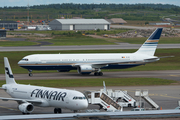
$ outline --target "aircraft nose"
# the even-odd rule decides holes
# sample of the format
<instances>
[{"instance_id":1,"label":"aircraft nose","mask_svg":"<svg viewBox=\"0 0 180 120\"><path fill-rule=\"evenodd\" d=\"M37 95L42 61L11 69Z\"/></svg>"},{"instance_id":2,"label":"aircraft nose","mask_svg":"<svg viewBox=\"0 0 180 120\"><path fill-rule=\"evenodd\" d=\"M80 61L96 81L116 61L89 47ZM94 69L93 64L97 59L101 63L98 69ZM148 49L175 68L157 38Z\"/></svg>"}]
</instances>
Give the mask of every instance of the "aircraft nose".
<instances>
[{"instance_id":1,"label":"aircraft nose","mask_svg":"<svg viewBox=\"0 0 180 120\"><path fill-rule=\"evenodd\" d=\"M22 64L21 59L18 63L18 65L21 65Z\"/></svg>"},{"instance_id":2,"label":"aircraft nose","mask_svg":"<svg viewBox=\"0 0 180 120\"><path fill-rule=\"evenodd\" d=\"M85 100L83 101L82 101L80 106L82 110L83 109L86 109L88 106L88 102L89 101Z\"/></svg>"}]
</instances>

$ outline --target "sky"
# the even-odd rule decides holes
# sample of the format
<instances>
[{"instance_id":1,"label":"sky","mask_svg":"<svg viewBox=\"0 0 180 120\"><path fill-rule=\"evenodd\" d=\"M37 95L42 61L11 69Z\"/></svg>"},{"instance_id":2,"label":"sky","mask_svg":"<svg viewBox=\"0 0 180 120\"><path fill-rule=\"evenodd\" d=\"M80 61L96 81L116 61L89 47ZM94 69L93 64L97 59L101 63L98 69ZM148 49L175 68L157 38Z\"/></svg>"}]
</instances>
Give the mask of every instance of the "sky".
<instances>
[{"instance_id":1,"label":"sky","mask_svg":"<svg viewBox=\"0 0 180 120\"><path fill-rule=\"evenodd\" d=\"M107 4L111 3L120 4L118 3L124 4L128 4L145 3L152 3L159 4L157 3L166 4L171 4L175 5L180 6L180 0L87 0L89 1L83 0L0 0L0 7L9 6L27 6L28 3L28 1L30 6L36 5L49 4L55 4L59 3L57 4L66 3L78 3L83 4L85 3L90 4L94 3L95 4L105 3Z\"/></svg>"}]
</instances>

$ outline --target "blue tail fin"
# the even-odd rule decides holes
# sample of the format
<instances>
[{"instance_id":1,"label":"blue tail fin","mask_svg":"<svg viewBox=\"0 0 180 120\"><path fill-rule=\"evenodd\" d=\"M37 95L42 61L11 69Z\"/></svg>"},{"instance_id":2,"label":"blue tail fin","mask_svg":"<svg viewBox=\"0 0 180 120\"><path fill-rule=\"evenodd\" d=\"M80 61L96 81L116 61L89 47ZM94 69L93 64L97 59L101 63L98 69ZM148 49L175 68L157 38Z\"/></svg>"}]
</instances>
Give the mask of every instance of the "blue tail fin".
<instances>
[{"instance_id":1,"label":"blue tail fin","mask_svg":"<svg viewBox=\"0 0 180 120\"><path fill-rule=\"evenodd\" d=\"M154 54L158 44L162 31L163 28L157 28L145 42L136 52L136 53L145 54L149 55L154 56Z\"/></svg>"}]
</instances>

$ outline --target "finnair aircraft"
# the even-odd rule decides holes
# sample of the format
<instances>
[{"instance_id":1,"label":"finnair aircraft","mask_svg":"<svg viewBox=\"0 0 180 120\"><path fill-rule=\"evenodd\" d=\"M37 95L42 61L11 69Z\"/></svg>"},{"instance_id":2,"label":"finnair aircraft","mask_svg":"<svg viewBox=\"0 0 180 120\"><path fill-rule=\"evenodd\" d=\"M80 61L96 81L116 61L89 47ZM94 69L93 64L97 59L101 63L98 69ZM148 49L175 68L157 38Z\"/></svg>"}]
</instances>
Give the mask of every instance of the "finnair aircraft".
<instances>
[{"instance_id":1,"label":"finnair aircraft","mask_svg":"<svg viewBox=\"0 0 180 120\"><path fill-rule=\"evenodd\" d=\"M17 84L15 81L7 58L5 56L4 60L5 68L6 84L2 85L2 86L0 89L4 89L12 98L8 98L0 97L1 100L6 101L10 100L17 101L18 105L18 109L24 114L28 114L34 111L34 106L47 107L55 107L54 112L55 113L61 113L61 109L68 109L76 111L79 110L86 109L88 106L88 102L85 96L80 92L73 90L61 89L45 87L33 86L29 85Z\"/></svg>"},{"instance_id":2,"label":"finnair aircraft","mask_svg":"<svg viewBox=\"0 0 180 120\"><path fill-rule=\"evenodd\" d=\"M158 61L161 58L154 56L155 51L157 47L158 43L160 37L162 32L162 28L157 28L145 42L136 52L132 53L116 53L96 54L36 54L25 56L25 57L17 63L22 67L29 70L29 76L32 76L32 70L57 70L60 72L68 72L71 70L77 70L79 74L89 74L94 71L94 75L97 76L97 75L102 76L103 74L100 69L120 69L129 68L137 66L146 64L146 63Z\"/></svg>"}]
</instances>

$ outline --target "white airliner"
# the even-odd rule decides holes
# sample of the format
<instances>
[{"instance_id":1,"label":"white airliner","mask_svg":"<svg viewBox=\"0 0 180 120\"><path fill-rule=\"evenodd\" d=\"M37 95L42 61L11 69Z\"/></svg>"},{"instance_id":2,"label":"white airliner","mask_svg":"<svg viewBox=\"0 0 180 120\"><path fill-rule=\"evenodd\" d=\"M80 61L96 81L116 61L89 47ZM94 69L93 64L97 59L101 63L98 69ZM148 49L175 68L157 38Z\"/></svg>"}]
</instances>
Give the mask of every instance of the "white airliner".
<instances>
[{"instance_id":1,"label":"white airliner","mask_svg":"<svg viewBox=\"0 0 180 120\"><path fill-rule=\"evenodd\" d=\"M121 69L133 67L146 64L147 63L157 61L160 59L158 57L154 56L155 51L157 47L158 43L160 37L162 32L162 28L157 28L145 42L136 52L132 53L124 53L94 54L35 54L26 56L21 60L18 62L19 66L29 70L29 76L32 76L32 70L57 70L60 72L67 72L71 70L77 70L79 74L89 74L94 71L94 75L97 75L102 76L103 74L100 69Z\"/></svg>"},{"instance_id":2,"label":"white airliner","mask_svg":"<svg viewBox=\"0 0 180 120\"><path fill-rule=\"evenodd\" d=\"M61 113L61 109L68 109L76 111L79 110L86 109L88 106L88 102L85 96L80 92L74 90L60 89L55 88L43 87L29 85L17 84L15 81L7 58L5 56L4 60L5 68L6 84L2 85L2 86L0 89L4 89L12 98L8 98L0 97L0 99L6 101L10 100L17 101L19 110L24 114L28 114L32 112L34 110L34 106L47 107L55 107L54 112L55 113Z\"/></svg>"}]
</instances>

